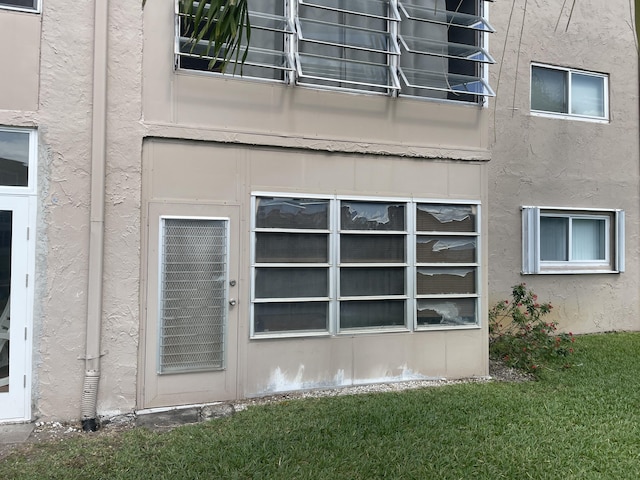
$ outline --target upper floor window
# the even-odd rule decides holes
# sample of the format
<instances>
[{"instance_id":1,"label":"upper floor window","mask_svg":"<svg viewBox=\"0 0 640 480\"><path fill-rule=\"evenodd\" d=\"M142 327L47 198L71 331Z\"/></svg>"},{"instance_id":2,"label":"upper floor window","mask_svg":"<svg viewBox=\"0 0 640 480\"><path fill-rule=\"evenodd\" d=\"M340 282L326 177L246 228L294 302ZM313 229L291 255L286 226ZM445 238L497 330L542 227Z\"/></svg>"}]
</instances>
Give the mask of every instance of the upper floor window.
<instances>
[{"instance_id":1,"label":"upper floor window","mask_svg":"<svg viewBox=\"0 0 640 480\"><path fill-rule=\"evenodd\" d=\"M494 95L486 80L486 65L495 62L483 46L486 34L494 31L484 18L484 0L312 0L249 0L251 32L250 47L243 69L243 76L323 88L382 94L437 98L471 102L477 102ZM220 60L211 56L212 51L206 39L194 44L189 41L189 33L194 27L194 16L178 13L177 66L184 69L219 71ZM232 59L226 71L239 73ZM180 0L177 4L182 12L185 0Z\"/></svg>"},{"instance_id":2,"label":"upper floor window","mask_svg":"<svg viewBox=\"0 0 640 480\"><path fill-rule=\"evenodd\" d=\"M39 0L0 0L0 8L4 8L6 7L12 9L34 11L34 12L39 10Z\"/></svg>"},{"instance_id":3,"label":"upper floor window","mask_svg":"<svg viewBox=\"0 0 640 480\"><path fill-rule=\"evenodd\" d=\"M36 137L36 131L32 129L5 127L0 126L0 192L11 192L15 193L18 190L23 191L26 189L35 190Z\"/></svg>"},{"instance_id":4,"label":"upper floor window","mask_svg":"<svg viewBox=\"0 0 640 480\"><path fill-rule=\"evenodd\" d=\"M531 65L531 112L587 119L608 120L608 75L551 66Z\"/></svg>"}]
</instances>

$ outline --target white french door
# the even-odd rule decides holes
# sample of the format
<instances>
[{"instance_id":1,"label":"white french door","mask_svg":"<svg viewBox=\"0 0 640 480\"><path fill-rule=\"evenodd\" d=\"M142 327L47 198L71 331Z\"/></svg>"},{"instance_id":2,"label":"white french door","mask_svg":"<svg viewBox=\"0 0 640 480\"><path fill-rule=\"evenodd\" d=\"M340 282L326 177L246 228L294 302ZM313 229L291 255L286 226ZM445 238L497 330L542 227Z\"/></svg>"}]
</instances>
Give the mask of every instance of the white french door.
<instances>
[{"instance_id":1,"label":"white french door","mask_svg":"<svg viewBox=\"0 0 640 480\"><path fill-rule=\"evenodd\" d=\"M30 416L30 389L31 385L30 366L31 312L29 294L34 279L29 277L30 259L33 255L33 235L28 231L29 223L30 198L26 196L0 196L0 422L28 420Z\"/></svg>"}]
</instances>

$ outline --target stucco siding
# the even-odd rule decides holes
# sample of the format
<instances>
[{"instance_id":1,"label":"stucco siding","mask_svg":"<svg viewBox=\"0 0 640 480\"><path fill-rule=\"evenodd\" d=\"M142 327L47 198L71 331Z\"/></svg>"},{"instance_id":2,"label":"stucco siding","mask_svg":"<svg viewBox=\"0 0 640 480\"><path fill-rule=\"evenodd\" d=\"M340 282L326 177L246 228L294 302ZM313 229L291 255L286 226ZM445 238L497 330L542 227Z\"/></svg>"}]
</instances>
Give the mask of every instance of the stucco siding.
<instances>
[{"instance_id":1,"label":"stucco siding","mask_svg":"<svg viewBox=\"0 0 640 480\"><path fill-rule=\"evenodd\" d=\"M543 299L555 305L553 316L564 329L576 332L590 332L638 328L640 272L638 249L639 222L638 181L638 86L637 51L630 3L623 1L607 2L606 8L598 1L577 2L574 7L551 1L530 3L517 1L512 4L496 3L492 9L492 21L501 27L492 42L492 52L503 61L501 67L492 70L493 84L498 86L491 124L492 158L489 170L489 229L490 233L489 270L490 297L494 301L507 297L511 285L524 281ZM519 275L522 267L521 218L520 206L624 209L626 213L626 272L618 274L546 275ZM533 116L530 112L530 67L532 62L609 74L610 122L599 122Z\"/></svg>"}]
</instances>

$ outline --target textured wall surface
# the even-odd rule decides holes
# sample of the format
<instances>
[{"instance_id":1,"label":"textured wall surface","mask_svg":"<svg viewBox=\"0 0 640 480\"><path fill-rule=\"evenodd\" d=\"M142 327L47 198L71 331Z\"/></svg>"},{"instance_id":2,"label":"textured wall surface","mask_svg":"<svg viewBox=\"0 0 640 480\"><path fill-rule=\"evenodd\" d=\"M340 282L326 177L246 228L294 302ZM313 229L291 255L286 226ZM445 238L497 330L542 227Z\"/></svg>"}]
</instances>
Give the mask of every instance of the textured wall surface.
<instances>
[{"instance_id":1,"label":"textured wall surface","mask_svg":"<svg viewBox=\"0 0 640 480\"><path fill-rule=\"evenodd\" d=\"M512 285L524 281L544 299L556 305L554 315L568 331L586 332L639 328L639 258L638 254L639 216L638 76L637 53L630 2L623 0L607 1L606 8L597 0L571 2L515 0L511 2L495 2L491 8L491 21L499 31L491 37L491 52L500 63L491 69L492 85L497 88L497 98L490 107L492 115L490 139L493 143L489 174L489 287L492 300L505 299ZM592 208L618 208L626 210L626 272L621 274L567 275L521 275L521 224L520 209L523 205ZM530 115L530 66L533 62L610 74L610 123L601 123L534 116Z\"/></svg>"},{"instance_id":2,"label":"textured wall surface","mask_svg":"<svg viewBox=\"0 0 640 480\"><path fill-rule=\"evenodd\" d=\"M37 276L34 327L34 416L42 418L77 419L80 415L79 407L84 369L89 226L90 212L92 83L93 79L93 6L91 2L80 5L71 1L43 2L41 69L38 109L32 120L38 126L40 147ZM98 412L129 411L135 406L139 289L139 230L141 119L141 71L142 26L139 2L112 1L110 7L110 25L108 47L107 149L103 318L102 378L99 389Z\"/></svg>"}]
</instances>

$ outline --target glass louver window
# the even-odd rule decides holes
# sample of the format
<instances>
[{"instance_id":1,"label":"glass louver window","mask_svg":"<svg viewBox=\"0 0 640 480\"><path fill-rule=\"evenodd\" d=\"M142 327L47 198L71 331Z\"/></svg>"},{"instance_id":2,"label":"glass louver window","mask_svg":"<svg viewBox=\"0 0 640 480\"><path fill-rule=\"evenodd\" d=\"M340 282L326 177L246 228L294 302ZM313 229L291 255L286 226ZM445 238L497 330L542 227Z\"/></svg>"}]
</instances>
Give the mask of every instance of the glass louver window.
<instances>
[{"instance_id":1,"label":"glass louver window","mask_svg":"<svg viewBox=\"0 0 640 480\"><path fill-rule=\"evenodd\" d=\"M254 202L252 273L252 336L256 338L273 335L347 334L372 331L404 331L418 329L473 327L478 325L479 231L479 205L473 204L423 203L330 197L320 198L256 196Z\"/></svg>"},{"instance_id":2,"label":"glass louver window","mask_svg":"<svg viewBox=\"0 0 640 480\"><path fill-rule=\"evenodd\" d=\"M479 235L478 228L478 207L474 205L434 204L417 204L416 209L416 312L418 328L431 328L441 326L451 326L472 325L477 322L477 282L479 265L477 252Z\"/></svg>"},{"instance_id":3,"label":"glass louver window","mask_svg":"<svg viewBox=\"0 0 640 480\"><path fill-rule=\"evenodd\" d=\"M401 94L405 95L467 101L477 101L478 97L495 96L493 92L483 76L483 64L494 63L493 59L483 47L482 34L495 31L482 16L482 3L475 0L412 0L398 2L401 15L400 33L399 37L402 50L399 70L402 83Z\"/></svg>"},{"instance_id":4,"label":"glass louver window","mask_svg":"<svg viewBox=\"0 0 640 480\"><path fill-rule=\"evenodd\" d=\"M250 48L242 70L242 76L275 80L285 80L285 72L292 69L292 62L287 49L289 38L293 30L291 20L285 16L285 7L284 0L263 0L255 1L249 0ZM213 54L213 49L206 37L195 44L189 38L194 28L195 16L178 12L178 23L177 61L180 68L196 70L220 71L221 62L218 58L224 58L226 53L224 45L217 59ZM235 54L226 69L228 73L239 74L241 66L236 64ZM247 42L245 28L240 50L240 57L243 55ZM183 2L178 2L180 7Z\"/></svg>"},{"instance_id":5,"label":"glass louver window","mask_svg":"<svg viewBox=\"0 0 640 480\"><path fill-rule=\"evenodd\" d=\"M161 246L159 356L159 373L168 373L224 369L225 364L225 339L227 320L228 220L165 218L162 222Z\"/></svg>"},{"instance_id":6,"label":"glass louver window","mask_svg":"<svg viewBox=\"0 0 640 480\"><path fill-rule=\"evenodd\" d=\"M494 93L485 79L485 65L495 62L484 46L484 34L494 31L484 17L484 0L319 0L249 0L251 35L249 53L241 75L248 77L268 79L312 87L394 95L436 98L470 102L475 102ZM220 63L211 57L208 42L189 43L189 34L194 28L194 17L179 13L177 51L177 61L179 68L220 71ZM231 62L225 73L238 73L237 65Z\"/></svg>"},{"instance_id":7,"label":"glass louver window","mask_svg":"<svg viewBox=\"0 0 640 480\"><path fill-rule=\"evenodd\" d=\"M390 27L398 23L399 17L388 1L366 0L300 0L296 22L296 28L298 36L297 69L299 84L342 88L384 93L399 88L397 76L391 66L390 57L399 55L399 48Z\"/></svg>"},{"instance_id":8,"label":"glass louver window","mask_svg":"<svg viewBox=\"0 0 640 480\"><path fill-rule=\"evenodd\" d=\"M354 201L340 201L340 242L339 279L340 330L367 328L402 327L407 324L406 301L407 297L406 276L407 258L406 205L402 203L393 203Z\"/></svg>"},{"instance_id":9,"label":"glass louver window","mask_svg":"<svg viewBox=\"0 0 640 480\"><path fill-rule=\"evenodd\" d=\"M323 199L301 198L260 197L256 199L255 216L254 290L253 295L254 333L327 331L329 327L329 202Z\"/></svg>"}]
</instances>

